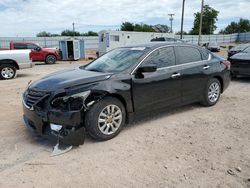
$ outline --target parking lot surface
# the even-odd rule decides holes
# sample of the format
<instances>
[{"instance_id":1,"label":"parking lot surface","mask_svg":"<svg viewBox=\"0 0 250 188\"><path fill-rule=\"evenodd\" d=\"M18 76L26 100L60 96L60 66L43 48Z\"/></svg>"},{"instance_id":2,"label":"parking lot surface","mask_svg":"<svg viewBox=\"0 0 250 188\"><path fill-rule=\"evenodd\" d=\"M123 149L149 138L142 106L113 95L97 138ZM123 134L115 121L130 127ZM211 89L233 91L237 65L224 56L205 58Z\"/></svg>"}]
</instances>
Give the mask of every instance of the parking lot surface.
<instances>
[{"instance_id":1,"label":"parking lot surface","mask_svg":"<svg viewBox=\"0 0 250 188\"><path fill-rule=\"evenodd\" d=\"M156 113L126 126L119 136L106 142L97 142L87 137L85 144L59 156L50 157L53 145L49 142L30 134L24 125L22 118L21 94L29 83L55 71L79 66L85 62L59 62L54 65L37 65L33 68L19 71L16 79L4 81L0 81L0 112L0 187L132 187L250 187L250 83L250 78L239 78L232 81L229 87L221 97L217 105L208 108L195 104L170 110L160 114Z\"/></svg>"}]
</instances>

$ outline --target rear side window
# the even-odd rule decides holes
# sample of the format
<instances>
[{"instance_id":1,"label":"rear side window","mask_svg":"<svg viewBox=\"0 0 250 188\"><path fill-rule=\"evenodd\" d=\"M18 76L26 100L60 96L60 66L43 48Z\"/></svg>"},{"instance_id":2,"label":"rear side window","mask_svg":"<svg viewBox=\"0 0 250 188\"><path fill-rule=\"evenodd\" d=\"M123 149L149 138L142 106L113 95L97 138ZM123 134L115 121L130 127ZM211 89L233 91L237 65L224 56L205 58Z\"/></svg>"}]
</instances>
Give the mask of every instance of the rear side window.
<instances>
[{"instance_id":1,"label":"rear side window","mask_svg":"<svg viewBox=\"0 0 250 188\"><path fill-rule=\"evenodd\" d=\"M201 61L202 59L200 51L196 48L192 47L178 46L176 48L175 46L177 57L177 64L182 64L194 62Z\"/></svg>"},{"instance_id":2,"label":"rear side window","mask_svg":"<svg viewBox=\"0 0 250 188\"><path fill-rule=\"evenodd\" d=\"M164 47L166 48L161 48L156 50L149 55L145 60L143 63L144 66L148 66L153 65L158 67L156 68L160 68L167 67L175 65L175 55L173 47Z\"/></svg>"},{"instance_id":3,"label":"rear side window","mask_svg":"<svg viewBox=\"0 0 250 188\"><path fill-rule=\"evenodd\" d=\"M27 45L25 44L14 43L14 49L27 49Z\"/></svg>"},{"instance_id":4,"label":"rear side window","mask_svg":"<svg viewBox=\"0 0 250 188\"><path fill-rule=\"evenodd\" d=\"M203 48L201 49L202 59L204 60L208 60L209 56L209 51L207 49Z\"/></svg>"}]
</instances>

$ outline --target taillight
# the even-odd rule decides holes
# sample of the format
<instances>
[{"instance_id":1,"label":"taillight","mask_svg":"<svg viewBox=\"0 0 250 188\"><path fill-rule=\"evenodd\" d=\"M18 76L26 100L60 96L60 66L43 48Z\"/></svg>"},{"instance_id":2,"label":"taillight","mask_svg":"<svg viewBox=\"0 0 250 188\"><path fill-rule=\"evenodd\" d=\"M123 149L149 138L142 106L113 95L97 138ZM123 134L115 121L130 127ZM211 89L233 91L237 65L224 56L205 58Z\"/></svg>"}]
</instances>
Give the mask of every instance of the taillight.
<instances>
[{"instance_id":1,"label":"taillight","mask_svg":"<svg viewBox=\"0 0 250 188\"><path fill-rule=\"evenodd\" d=\"M225 60L221 62L226 66L226 67L229 71L231 66L231 65L230 61Z\"/></svg>"}]
</instances>

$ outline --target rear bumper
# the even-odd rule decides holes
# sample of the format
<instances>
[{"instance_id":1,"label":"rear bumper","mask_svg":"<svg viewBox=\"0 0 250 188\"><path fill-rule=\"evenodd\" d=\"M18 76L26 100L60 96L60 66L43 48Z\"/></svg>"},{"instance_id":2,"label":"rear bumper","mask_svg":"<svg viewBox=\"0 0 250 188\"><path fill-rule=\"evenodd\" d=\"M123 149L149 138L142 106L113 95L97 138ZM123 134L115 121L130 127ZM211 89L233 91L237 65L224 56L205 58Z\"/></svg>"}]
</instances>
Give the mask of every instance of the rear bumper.
<instances>
[{"instance_id":1,"label":"rear bumper","mask_svg":"<svg viewBox=\"0 0 250 188\"><path fill-rule=\"evenodd\" d=\"M222 80L223 78L223 88L222 92L223 92L227 89L229 85L231 80L230 71L226 70L223 75Z\"/></svg>"},{"instance_id":2,"label":"rear bumper","mask_svg":"<svg viewBox=\"0 0 250 188\"><path fill-rule=\"evenodd\" d=\"M73 145L75 146L80 145L84 143L85 135L85 129L82 122L82 115L81 111L71 112L64 112L52 111L44 112L40 111L35 108L31 110L23 103L23 114L24 112L23 119L25 124L28 128L30 130L36 134L47 138L55 140L55 139L59 138L60 142L61 142L68 145ZM62 129L58 132L51 129L50 125L51 123L59 125L63 126L62 127Z\"/></svg>"},{"instance_id":3,"label":"rear bumper","mask_svg":"<svg viewBox=\"0 0 250 188\"><path fill-rule=\"evenodd\" d=\"M243 75L250 76L250 68L244 68L237 66L239 67L235 66L231 66L231 73L234 75Z\"/></svg>"}]
</instances>

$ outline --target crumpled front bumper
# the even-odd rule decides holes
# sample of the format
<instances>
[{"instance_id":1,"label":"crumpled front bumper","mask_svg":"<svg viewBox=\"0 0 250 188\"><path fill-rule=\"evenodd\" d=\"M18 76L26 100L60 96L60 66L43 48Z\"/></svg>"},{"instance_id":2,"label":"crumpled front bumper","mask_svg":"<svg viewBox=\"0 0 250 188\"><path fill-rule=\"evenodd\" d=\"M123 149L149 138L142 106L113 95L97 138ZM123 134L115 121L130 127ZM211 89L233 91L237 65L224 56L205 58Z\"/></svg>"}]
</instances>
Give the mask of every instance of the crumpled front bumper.
<instances>
[{"instance_id":1,"label":"crumpled front bumper","mask_svg":"<svg viewBox=\"0 0 250 188\"><path fill-rule=\"evenodd\" d=\"M25 125L31 130L38 135L53 139L59 139L59 141L67 145L71 145L76 146L80 145L84 143L85 135L85 128L83 125L83 115L82 110L76 111L65 112L53 110L50 110L46 112L40 110L35 107L32 109L28 108L23 101L23 114L24 112L23 118ZM58 132L51 129L50 126L51 123L62 126L62 129Z\"/></svg>"}]
</instances>

